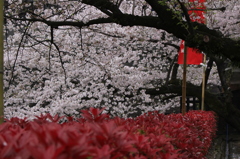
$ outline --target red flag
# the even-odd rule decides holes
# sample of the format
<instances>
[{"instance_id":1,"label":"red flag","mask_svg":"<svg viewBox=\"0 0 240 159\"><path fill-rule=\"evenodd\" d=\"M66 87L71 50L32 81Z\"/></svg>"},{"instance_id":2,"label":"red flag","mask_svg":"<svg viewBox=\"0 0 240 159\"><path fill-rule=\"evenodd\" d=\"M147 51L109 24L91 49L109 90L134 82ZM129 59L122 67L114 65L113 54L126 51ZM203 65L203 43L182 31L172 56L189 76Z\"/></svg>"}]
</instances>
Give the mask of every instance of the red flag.
<instances>
[{"instance_id":1,"label":"red flag","mask_svg":"<svg viewBox=\"0 0 240 159\"><path fill-rule=\"evenodd\" d=\"M203 61L203 55L198 49L190 48L188 46L187 51L187 64L198 65L200 65ZM179 54L178 57L178 64L183 64L184 52L184 41L181 41Z\"/></svg>"},{"instance_id":2,"label":"red flag","mask_svg":"<svg viewBox=\"0 0 240 159\"><path fill-rule=\"evenodd\" d=\"M190 9L188 12L192 21L196 21L200 23L205 23L204 11L206 8L203 3L206 1L204 0L198 0L198 1L201 5L193 9ZM187 48L187 64L200 65L203 61L203 55L200 50L193 48ZM181 41L179 53L178 60L178 64L183 64L184 46L184 41ZM189 0L189 2L194 2L193 0Z\"/></svg>"}]
</instances>

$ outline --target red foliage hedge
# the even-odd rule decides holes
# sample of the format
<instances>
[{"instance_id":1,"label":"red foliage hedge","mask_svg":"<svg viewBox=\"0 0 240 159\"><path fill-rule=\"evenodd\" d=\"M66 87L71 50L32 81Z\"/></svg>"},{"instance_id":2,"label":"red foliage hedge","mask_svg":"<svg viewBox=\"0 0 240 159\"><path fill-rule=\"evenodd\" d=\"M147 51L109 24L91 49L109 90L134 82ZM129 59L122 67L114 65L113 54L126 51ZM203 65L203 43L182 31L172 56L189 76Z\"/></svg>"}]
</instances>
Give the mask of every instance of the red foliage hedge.
<instances>
[{"instance_id":1,"label":"red foliage hedge","mask_svg":"<svg viewBox=\"0 0 240 159\"><path fill-rule=\"evenodd\" d=\"M179 114L164 115L157 112L150 112L133 119L111 118L106 114L101 114L102 110L91 108L88 110L82 110L82 118L76 119L69 117L60 117L57 115L53 117L49 114L39 116L33 122L26 119L13 118L0 125L0 158L3 159L182 159L202 159L206 155L216 131L216 117L213 112L205 111L190 111L183 116ZM58 123L63 118L68 119L68 121L60 124Z\"/></svg>"}]
</instances>

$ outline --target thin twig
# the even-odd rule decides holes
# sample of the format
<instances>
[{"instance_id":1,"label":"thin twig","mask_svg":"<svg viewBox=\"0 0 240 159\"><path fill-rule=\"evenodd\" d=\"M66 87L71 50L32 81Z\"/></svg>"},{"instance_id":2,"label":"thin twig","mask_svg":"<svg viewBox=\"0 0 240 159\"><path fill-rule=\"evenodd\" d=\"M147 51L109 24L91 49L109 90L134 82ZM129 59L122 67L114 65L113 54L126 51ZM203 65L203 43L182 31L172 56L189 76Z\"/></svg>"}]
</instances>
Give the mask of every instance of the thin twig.
<instances>
[{"instance_id":1,"label":"thin twig","mask_svg":"<svg viewBox=\"0 0 240 159\"><path fill-rule=\"evenodd\" d=\"M13 65L11 75L11 77L8 84L9 86L9 88L12 83L14 79L14 72L16 65L16 64L20 50L20 49L25 37L31 23L32 22L28 22L26 27L22 36L19 44L18 47L15 59Z\"/></svg>"},{"instance_id":2,"label":"thin twig","mask_svg":"<svg viewBox=\"0 0 240 159\"><path fill-rule=\"evenodd\" d=\"M64 73L64 79L66 85L67 83L66 79L67 79L66 71L64 65L64 63L62 59L61 52L57 44L53 42L52 44L54 45L58 52L61 65L62 68Z\"/></svg>"},{"instance_id":3,"label":"thin twig","mask_svg":"<svg viewBox=\"0 0 240 159\"><path fill-rule=\"evenodd\" d=\"M169 82L171 71L172 73L172 69L175 64L176 60L178 55L175 55L171 62L167 75L165 85L167 86Z\"/></svg>"},{"instance_id":4,"label":"thin twig","mask_svg":"<svg viewBox=\"0 0 240 159\"><path fill-rule=\"evenodd\" d=\"M82 28L80 28L80 35L81 47L82 52L83 50L83 43L82 32Z\"/></svg>"},{"instance_id":5,"label":"thin twig","mask_svg":"<svg viewBox=\"0 0 240 159\"><path fill-rule=\"evenodd\" d=\"M187 21L188 27L189 25L190 33L190 34L194 35L194 30L189 16L187 8L186 8L182 2L179 1L181 0L177 0L180 5L181 9L182 10L185 17Z\"/></svg>"}]
</instances>

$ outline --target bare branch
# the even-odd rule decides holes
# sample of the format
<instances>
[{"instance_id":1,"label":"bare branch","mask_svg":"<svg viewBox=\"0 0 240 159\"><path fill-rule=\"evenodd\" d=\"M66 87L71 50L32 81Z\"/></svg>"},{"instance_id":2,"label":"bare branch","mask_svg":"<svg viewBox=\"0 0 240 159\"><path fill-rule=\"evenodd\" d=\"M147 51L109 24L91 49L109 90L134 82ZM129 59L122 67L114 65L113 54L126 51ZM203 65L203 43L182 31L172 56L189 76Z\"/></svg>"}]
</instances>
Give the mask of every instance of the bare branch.
<instances>
[{"instance_id":1,"label":"bare branch","mask_svg":"<svg viewBox=\"0 0 240 159\"><path fill-rule=\"evenodd\" d=\"M11 85L14 79L14 73L16 65L16 64L20 50L20 49L22 46L22 44L29 28L29 27L31 24L32 23L28 22L27 27L26 27L19 43L18 48L17 50L15 59L12 67L11 76L8 84L9 86L8 86L10 89L10 85Z\"/></svg>"},{"instance_id":2,"label":"bare branch","mask_svg":"<svg viewBox=\"0 0 240 159\"><path fill-rule=\"evenodd\" d=\"M83 3L94 6L95 7L102 11L104 13L113 18L114 17L118 17L122 15L123 14L118 7L119 6L114 4L108 0L82 0L82 4Z\"/></svg>"},{"instance_id":3,"label":"bare branch","mask_svg":"<svg viewBox=\"0 0 240 159\"><path fill-rule=\"evenodd\" d=\"M182 10L185 17L187 21L188 27L189 25L190 33L190 34L194 34L194 30L192 25L191 20L189 16L187 8L186 8L182 2L179 1L181 0L177 0L180 5L181 9Z\"/></svg>"},{"instance_id":4,"label":"bare branch","mask_svg":"<svg viewBox=\"0 0 240 159\"><path fill-rule=\"evenodd\" d=\"M174 66L178 55L175 55L170 64L170 65L167 75L165 85L168 85L170 77L171 71L172 73L173 66Z\"/></svg>"},{"instance_id":5,"label":"bare branch","mask_svg":"<svg viewBox=\"0 0 240 159\"><path fill-rule=\"evenodd\" d=\"M218 10L224 12L226 9L226 7L223 7L219 8L214 8L200 9L188 9L188 11L209 11Z\"/></svg>"},{"instance_id":6,"label":"bare branch","mask_svg":"<svg viewBox=\"0 0 240 159\"><path fill-rule=\"evenodd\" d=\"M52 44L54 45L58 52L61 65L62 68L64 73L65 84L67 84L66 80L67 78L66 70L64 66L64 63L62 59L61 52L57 44L53 42Z\"/></svg>"}]
</instances>

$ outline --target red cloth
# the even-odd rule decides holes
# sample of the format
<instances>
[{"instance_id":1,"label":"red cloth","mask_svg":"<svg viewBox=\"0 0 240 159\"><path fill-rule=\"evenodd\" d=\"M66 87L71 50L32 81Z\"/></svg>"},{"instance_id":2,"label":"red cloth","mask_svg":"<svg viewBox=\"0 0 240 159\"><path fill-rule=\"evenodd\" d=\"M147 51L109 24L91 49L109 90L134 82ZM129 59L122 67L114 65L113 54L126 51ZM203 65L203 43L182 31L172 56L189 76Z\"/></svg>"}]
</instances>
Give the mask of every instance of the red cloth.
<instances>
[{"instance_id":1,"label":"red cloth","mask_svg":"<svg viewBox=\"0 0 240 159\"><path fill-rule=\"evenodd\" d=\"M189 48L188 46L187 51L187 64L198 65L200 65L203 61L203 54L198 50L193 48ZM184 62L183 63L184 59L184 41L182 41L180 45L180 49L178 57L178 64L183 64Z\"/></svg>"},{"instance_id":2,"label":"red cloth","mask_svg":"<svg viewBox=\"0 0 240 159\"><path fill-rule=\"evenodd\" d=\"M204 11L206 8L203 3L206 1L207 0L198 0L199 3L202 3L200 6L189 10L188 13L189 14L192 21L197 21L199 23L205 23ZM203 55L200 50L188 47L187 50L187 64L198 65L200 65L203 61ZM183 64L184 58L184 42L182 39L180 46L180 48L178 58L178 64ZM193 2L197 0L189 0L189 2Z\"/></svg>"}]
</instances>

